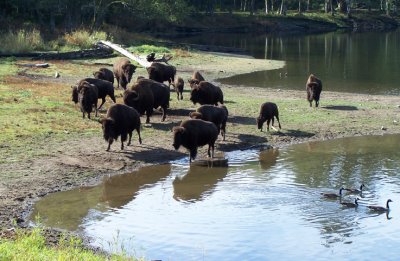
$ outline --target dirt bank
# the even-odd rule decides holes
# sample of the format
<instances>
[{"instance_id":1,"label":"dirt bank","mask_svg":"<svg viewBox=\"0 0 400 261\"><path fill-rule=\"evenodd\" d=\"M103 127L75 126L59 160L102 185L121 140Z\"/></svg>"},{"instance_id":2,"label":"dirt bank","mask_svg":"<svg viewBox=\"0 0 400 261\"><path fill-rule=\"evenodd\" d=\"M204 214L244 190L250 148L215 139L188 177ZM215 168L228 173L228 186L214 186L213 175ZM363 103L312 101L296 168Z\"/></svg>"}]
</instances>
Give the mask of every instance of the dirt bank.
<instances>
[{"instance_id":1,"label":"dirt bank","mask_svg":"<svg viewBox=\"0 0 400 261\"><path fill-rule=\"evenodd\" d=\"M26 216L33 202L46 194L98 183L104 176L130 172L144 165L154 164L188 156L184 149L173 151L171 128L188 117L189 112L198 107L188 102L189 94L186 87L183 101L177 101L175 93L171 93L171 103L166 122L160 122L161 114L156 111L149 125L143 125L142 132L143 144L139 145L135 134L132 145L121 151L118 142L113 145L110 152L105 152L107 144L102 138L100 125L94 120L82 119L80 113L70 100L70 86L75 80L89 75L97 66L92 65L94 61L83 62L50 62L51 70L24 69L23 73L11 63L9 73L4 75L0 84L2 96L1 101L7 109L0 114L1 129L5 136L0 143L1 156L0 171L0 223L2 228L10 228L15 220L21 226L26 225ZM230 114L228 122L226 141L217 140L217 151L230 151L264 143L277 147L313 140L321 140L358 135L378 135L392 133L400 133L399 123L399 97L389 96L367 95L331 92L323 90L320 109L310 108L305 98L305 90L282 91L271 88L234 87L226 85L221 85ZM277 61L257 60L245 57L230 57L213 54L193 53L176 57L174 64L178 69L178 76L188 79L194 70L200 70L208 80L251 71L281 68L284 63ZM282 132L259 132L256 128L255 121L261 102L272 101L278 104L281 116ZM52 78L54 70L60 71L61 78ZM122 92L117 91L118 102L122 102L121 96ZM144 75L144 69L140 69L135 75ZM204 147L199 155L205 155ZM106 107L110 106L111 102L107 100ZM105 64L114 60L104 60Z\"/></svg>"}]
</instances>

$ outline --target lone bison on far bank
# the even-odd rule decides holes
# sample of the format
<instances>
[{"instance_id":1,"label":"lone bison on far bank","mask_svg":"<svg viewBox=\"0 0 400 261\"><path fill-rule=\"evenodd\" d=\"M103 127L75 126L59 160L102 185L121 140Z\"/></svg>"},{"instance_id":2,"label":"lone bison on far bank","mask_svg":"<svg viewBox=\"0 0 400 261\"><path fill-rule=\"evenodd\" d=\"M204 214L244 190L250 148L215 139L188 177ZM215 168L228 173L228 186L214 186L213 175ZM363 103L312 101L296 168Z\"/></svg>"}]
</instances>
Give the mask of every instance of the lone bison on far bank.
<instances>
[{"instance_id":1,"label":"lone bison on far bank","mask_svg":"<svg viewBox=\"0 0 400 261\"><path fill-rule=\"evenodd\" d=\"M100 68L99 70L94 72L93 75L95 79L100 79L111 82L113 85L114 83L114 75L112 71L106 68Z\"/></svg>"},{"instance_id":2,"label":"lone bison on far bank","mask_svg":"<svg viewBox=\"0 0 400 261\"><path fill-rule=\"evenodd\" d=\"M259 115L256 120L257 120L257 126L262 132L262 128L265 121L267 121L267 131L269 131L269 126L272 119L272 126L274 126L274 118L275 116L277 120L279 125L279 129L281 129L281 125L279 119L279 115L278 108L276 104L271 102L267 102L261 105L261 106Z\"/></svg>"},{"instance_id":3,"label":"lone bison on far bank","mask_svg":"<svg viewBox=\"0 0 400 261\"><path fill-rule=\"evenodd\" d=\"M190 119L182 122L179 127L174 127L173 130L174 139L173 143L173 147L177 150L182 146L189 150L190 152L189 158L190 162L195 159L197 155L197 151L198 147L203 146L208 144L208 157L214 157L214 150L215 142L218 136L218 130L214 123L196 119Z\"/></svg>"},{"instance_id":4,"label":"lone bison on far bank","mask_svg":"<svg viewBox=\"0 0 400 261\"><path fill-rule=\"evenodd\" d=\"M319 105L320 96L322 89L322 81L312 74L311 73L307 81L306 86L307 95L307 99L309 102L311 108L312 106L312 102L314 99L315 103L315 107L318 107Z\"/></svg>"},{"instance_id":5,"label":"lone bison on far bank","mask_svg":"<svg viewBox=\"0 0 400 261\"><path fill-rule=\"evenodd\" d=\"M121 87L126 90L127 84L130 83L132 76L136 69L136 66L132 64L131 63L127 58L122 58L115 63L113 67L114 74L116 79L117 79L117 88Z\"/></svg>"},{"instance_id":6,"label":"lone bison on far bank","mask_svg":"<svg viewBox=\"0 0 400 261\"><path fill-rule=\"evenodd\" d=\"M141 127L140 117L139 113L134 109L126 105L120 104L114 104L108 109L107 113L106 118L102 119L101 121L104 139L108 142L108 146L107 151L109 151L110 147L114 140L117 140L120 135L121 137L121 150L125 149L124 148L124 143L127 139L128 134L129 138L127 146L131 144L132 133L135 129L137 131L140 145L142 142L140 132L140 125Z\"/></svg>"}]
</instances>

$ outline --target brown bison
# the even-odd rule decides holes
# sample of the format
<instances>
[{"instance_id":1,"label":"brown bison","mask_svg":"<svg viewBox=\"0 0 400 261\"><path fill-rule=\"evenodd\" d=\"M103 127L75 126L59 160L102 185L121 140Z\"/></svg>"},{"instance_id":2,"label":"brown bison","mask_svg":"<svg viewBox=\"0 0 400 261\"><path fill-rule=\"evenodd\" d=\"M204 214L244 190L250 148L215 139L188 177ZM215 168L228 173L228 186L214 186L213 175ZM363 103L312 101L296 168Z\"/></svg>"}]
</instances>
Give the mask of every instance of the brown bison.
<instances>
[{"instance_id":1,"label":"brown bison","mask_svg":"<svg viewBox=\"0 0 400 261\"><path fill-rule=\"evenodd\" d=\"M134 108L142 115L146 113L147 118L145 123L150 123L150 117L153 112L153 108L158 109L160 106L163 110L162 122L166 117L166 112L169 107L170 92L168 87L161 83L148 79L139 79L136 83L132 85L131 89L124 93L124 102L125 104Z\"/></svg>"},{"instance_id":2,"label":"brown bison","mask_svg":"<svg viewBox=\"0 0 400 261\"><path fill-rule=\"evenodd\" d=\"M318 107L319 105L320 96L322 89L322 81L312 74L311 73L307 81L306 86L307 95L307 99L309 102L311 108L312 106L312 102L314 99L315 103L315 107Z\"/></svg>"},{"instance_id":3,"label":"brown bison","mask_svg":"<svg viewBox=\"0 0 400 261\"><path fill-rule=\"evenodd\" d=\"M223 94L222 90L218 87L206 81L201 81L200 83L196 85L192 88L191 93L190 99L193 103L194 104L198 103L202 105L205 104L211 104L218 105L218 101L222 104L224 103L223 98Z\"/></svg>"},{"instance_id":4,"label":"brown bison","mask_svg":"<svg viewBox=\"0 0 400 261\"><path fill-rule=\"evenodd\" d=\"M269 126L272 119L272 126L274 126L274 118L275 116L277 120L279 125L279 129L281 129L281 125L279 119L279 115L278 108L276 104L271 102L267 102L263 104L262 104L260 109L260 113L257 119L257 124L258 128L262 131L262 127L265 121L267 121L267 129L269 132Z\"/></svg>"},{"instance_id":5,"label":"brown bison","mask_svg":"<svg viewBox=\"0 0 400 261\"><path fill-rule=\"evenodd\" d=\"M121 87L126 90L127 84L130 83L132 76L136 69L136 66L132 64L131 63L127 58L122 58L115 63L113 67L114 74L117 80L117 88Z\"/></svg>"},{"instance_id":6,"label":"brown bison","mask_svg":"<svg viewBox=\"0 0 400 261\"><path fill-rule=\"evenodd\" d=\"M197 109L196 112L192 112L188 115L194 119L201 119L207 121L212 122L217 126L218 132L219 133L221 133L224 141L225 139L226 128L226 124L228 116L228 111L226 107L227 106L221 105L217 106L211 105L203 105Z\"/></svg>"},{"instance_id":7,"label":"brown bison","mask_svg":"<svg viewBox=\"0 0 400 261\"><path fill-rule=\"evenodd\" d=\"M113 85L114 83L114 75L112 71L106 68L100 68L99 70L93 73L94 78L96 79L100 79L111 82Z\"/></svg>"},{"instance_id":8,"label":"brown bison","mask_svg":"<svg viewBox=\"0 0 400 261\"><path fill-rule=\"evenodd\" d=\"M89 120L90 118L90 113L92 112L93 106L94 104L95 108L95 115L97 118L97 113L98 91L97 87L87 82L82 82L78 93L78 99L80 106L81 111L82 113L82 117L85 118L85 113L89 114L88 115Z\"/></svg>"},{"instance_id":9,"label":"brown bison","mask_svg":"<svg viewBox=\"0 0 400 261\"><path fill-rule=\"evenodd\" d=\"M116 103L116 101L114 93L114 88L112 84L108 81L103 80L99 79L89 78L85 78L80 81L77 85L72 87L72 101L76 103L78 103L78 94L81 88L81 85L86 82L91 84L97 87L98 93L98 99L102 99L102 102L98 108L99 109L101 108L104 103L105 103L106 99L105 99L107 95L111 98L114 103Z\"/></svg>"},{"instance_id":10,"label":"brown bison","mask_svg":"<svg viewBox=\"0 0 400 261\"><path fill-rule=\"evenodd\" d=\"M175 81L176 68L174 66L162 64L162 63L153 62L147 69L149 77L149 79L162 83L165 81L169 81L169 85L173 82Z\"/></svg>"},{"instance_id":11,"label":"brown bison","mask_svg":"<svg viewBox=\"0 0 400 261\"><path fill-rule=\"evenodd\" d=\"M189 84L192 89L198 84L202 81L205 81L204 77L199 73L201 72L195 71L192 76L192 78L188 80Z\"/></svg>"},{"instance_id":12,"label":"brown bison","mask_svg":"<svg viewBox=\"0 0 400 261\"><path fill-rule=\"evenodd\" d=\"M139 143L142 144L140 133L140 125L141 127L140 117L139 113L134 109L128 106L121 104L114 104L108 109L107 113L106 118L101 120L104 140L108 141L108 146L107 151L109 151L110 147L114 140L117 140L120 135L121 137L121 150L125 149L124 148L124 141L126 141L129 134L129 138L127 146L131 144L132 133L135 129L137 131L139 139Z\"/></svg>"},{"instance_id":13,"label":"brown bison","mask_svg":"<svg viewBox=\"0 0 400 261\"><path fill-rule=\"evenodd\" d=\"M182 146L186 148L190 151L190 156L189 160L195 159L197 155L197 150L199 146L203 146L208 144L208 156L213 158L214 154L214 148L215 142L218 136L218 130L214 123L196 119L190 119L182 122L180 126L173 128L174 139L173 143L173 147L177 150Z\"/></svg>"},{"instance_id":14,"label":"brown bison","mask_svg":"<svg viewBox=\"0 0 400 261\"><path fill-rule=\"evenodd\" d=\"M173 85L175 92L176 90L178 101L179 99L183 100L183 96L184 82L182 78L180 77L178 77L175 81L175 82L171 84Z\"/></svg>"}]
</instances>

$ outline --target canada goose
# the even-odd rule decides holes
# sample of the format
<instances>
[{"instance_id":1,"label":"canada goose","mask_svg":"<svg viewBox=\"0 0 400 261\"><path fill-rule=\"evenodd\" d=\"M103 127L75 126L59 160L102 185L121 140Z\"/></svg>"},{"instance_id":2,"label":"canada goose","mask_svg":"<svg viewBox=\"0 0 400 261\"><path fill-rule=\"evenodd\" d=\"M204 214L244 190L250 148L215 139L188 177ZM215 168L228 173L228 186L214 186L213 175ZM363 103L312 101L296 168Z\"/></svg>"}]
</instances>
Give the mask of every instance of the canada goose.
<instances>
[{"instance_id":1,"label":"canada goose","mask_svg":"<svg viewBox=\"0 0 400 261\"><path fill-rule=\"evenodd\" d=\"M346 206L344 207L354 208L358 207L358 202L359 198L356 198L354 201L354 203L350 202L341 202L341 205Z\"/></svg>"},{"instance_id":2,"label":"canada goose","mask_svg":"<svg viewBox=\"0 0 400 261\"><path fill-rule=\"evenodd\" d=\"M341 198L342 194L342 190L344 190L343 186L341 189L340 187L339 194L333 193L321 193L322 196L326 198L332 199Z\"/></svg>"},{"instance_id":3,"label":"canada goose","mask_svg":"<svg viewBox=\"0 0 400 261\"><path fill-rule=\"evenodd\" d=\"M388 199L386 203L386 208L381 206L366 206L372 211L381 212L385 212L389 211L389 202L394 202L390 199Z\"/></svg>"},{"instance_id":4,"label":"canada goose","mask_svg":"<svg viewBox=\"0 0 400 261\"><path fill-rule=\"evenodd\" d=\"M353 188L346 189L346 191L348 191L350 193L357 194L361 194L363 192L363 188L366 186L363 184L361 184L359 189Z\"/></svg>"}]
</instances>

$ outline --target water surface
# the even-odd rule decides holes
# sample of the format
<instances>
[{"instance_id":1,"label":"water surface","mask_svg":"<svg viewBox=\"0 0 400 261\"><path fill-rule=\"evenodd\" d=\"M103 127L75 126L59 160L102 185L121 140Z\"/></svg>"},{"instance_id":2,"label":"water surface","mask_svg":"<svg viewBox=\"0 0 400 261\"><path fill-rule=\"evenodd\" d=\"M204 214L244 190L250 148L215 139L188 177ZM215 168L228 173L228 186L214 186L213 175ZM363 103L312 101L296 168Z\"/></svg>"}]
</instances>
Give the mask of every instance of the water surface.
<instances>
[{"instance_id":1,"label":"water surface","mask_svg":"<svg viewBox=\"0 0 400 261\"><path fill-rule=\"evenodd\" d=\"M301 90L305 89L305 83L310 73L317 75L324 83L324 90L374 94L400 94L400 75L399 71L400 63L400 30L395 31L361 33L349 32L336 32L314 35L276 35L232 34L216 34L198 35L176 39L175 41L180 42L243 48L256 58L263 59L281 60L286 61L286 65L283 69L250 73L219 80L220 82L228 84L274 88Z\"/></svg>"},{"instance_id":2,"label":"water surface","mask_svg":"<svg viewBox=\"0 0 400 261\"><path fill-rule=\"evenodd\" d=\"M187 158L168 164L143 168L134 173L106 178L101 185L52 194L44 198L35 205L33 215L39 214L46 225L80 231L94 239L93 244L111 252L123 248L131 255L163 260L390 260L397 260L400 253L400 196L400 153L398 147L400 135L388 135L351 138L301 144L278 150L261 151L253 150L227 153L230 168L208 168L188 165ZM348 209L341 206L338 200L327 200L321 197L320 192L337 192L340 187L358 187L362 182L367 186L357 209ZM384 205L388 197L394 201L388 215L369 212L365 205L374 204ZM346 194L342 201L353 201L355 196Z\"/></svg>"}]
</instances>

